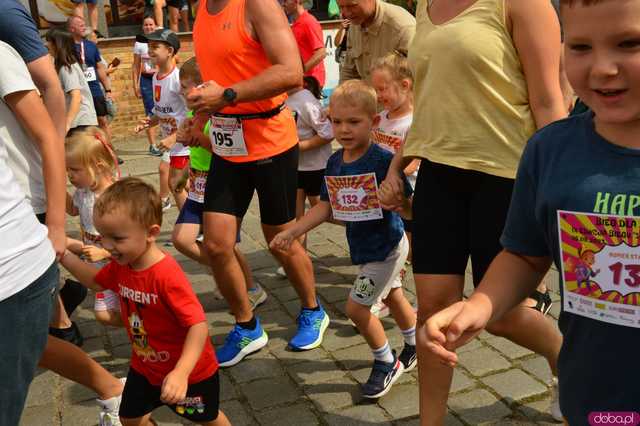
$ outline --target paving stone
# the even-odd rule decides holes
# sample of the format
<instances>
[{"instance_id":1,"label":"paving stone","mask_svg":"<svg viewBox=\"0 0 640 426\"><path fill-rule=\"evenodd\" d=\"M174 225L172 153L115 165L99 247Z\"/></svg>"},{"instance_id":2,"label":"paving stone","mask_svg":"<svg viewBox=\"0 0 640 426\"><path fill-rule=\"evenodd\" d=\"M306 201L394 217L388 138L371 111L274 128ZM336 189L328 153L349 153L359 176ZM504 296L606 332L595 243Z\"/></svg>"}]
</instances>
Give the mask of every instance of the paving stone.
<instances>
[{"instance_id":1,"label":"paving stone","mask_svg":"<svg viewBox=\"0 0 640 426\"><path fill-rule=\"evenodd\" d=\"M220 407L233 426L246 426L255 425L256 423L249 415L245 409L246 404L241 403L237 400L233 400L231 401L227 401L222 403Z\"/></svg>"},{"instance_id":2,"label":"paving stone","mask_svg":"<svg viewBox=\"0 0 640 426\"><path fill-rule=\"evenodd\" d=\"M452 382L450 390L450 393L454 393L462 391L470 388L476 385L476 382L459 369L454 369Z\"/></svg>"},{"instance_id":3,"label":"paving stone","mask_svg":"<svg viewBox=\"0 0 640 426\"><path fill-rule=\"evenodd\" d=\"M219 370L220 384L220 401L226 401L237 398L238 394L235 386L229 378L230 373L225 370Z\"/></svg>"},{"instance_id":4,"label":"paving stone","mask_svg":"<svg viewBox=\"0 0 640 426\"><path fill-rule=\"evenodd\" d=\"M335 362L328 360L322 361L309 361L296 364L287 368L287 371L298 384L306 385L310 385L322 383L328 380L333 380L342 377L344 374Z\"/></svg>"},{"instance_id":5,"label":"paving stone","mask_svg":"<svg viewBox=\"0 0 640 426\"><path fill-rule=\"evenodd\" d=\"M241 391L246 397L251 407L258 410L284 403L292 402L298 399L300 395L299 387L290 382L288 378L284 377L277 377L269 379L259 380L240 386Z\"/></svg>"},{"instance_id":6,"label":"paving stone","mask_svg":"<svg viewBox=\"0 0 640 426\"><path fill-rule=\"evenodd\" d=\"M319 347L309 351L293 351L288 348L288 341L282 338L273 337L273 333L270 333L270 339L268 345L270 352L284 364L289 365L307 361L316 361L326 359L329 357L328 352L321 347ZM293 329L289 330L286 330L287 339L292 335Z\"/></svg>"},{"instance_id":7,"label":"paving stone","mask_svg":"<svg viewBox=\"0 0 640 426\"><path fill-rule=\"evenodd\" d=\"M20 426L47 425L56 426L60 425L57 411L53 403L50 404L31 406L24 409L19 425Z\"/></svg>"},{"instance_id":8,"label":"paving stone","mask_svg":"<svg viewBox=\"0 0 640 426\"><path fill-rule=\"evenodd\" d=\"M479 389L466 393L458 394L449 398L448 404L449 408L457 414L462 420L473 425L492 421L496 422L511 414L511 410L505 405L484 389Z\"/></svg>"},{"instance_id":9,"label":"paving stone","mask_svg":"<svg viewBox=\"0 0 640 426\"><path fill-rule=\"evenodd\" d=\"M503 355L512 360L524 357L524 356L533 355L533 352L504 338L500 337L495 337L485 341L492 347L497 350Z\"/></svg>"},{"instance_id":10,"label":"paving stone","mask_svg":"<svg viewBox=\"0 0 640 426\"><path fill-rule=\"evenodd\" d=\"M543 399L528 403L518 408L518 411L525 417L529 420L537 422L557 423L549 413L549 408L551 400L550 396Z\"/></svg>"},{"instance_id":11,"label":"paving stone","mask_svg":"<svg viewBox=\"0 0 640 426\"><path fill-rule=\"evenodd\" d=\"M25 407L33 407L42 405L42 406L54 404L56 396L52 390L56 388L60 379L56 374L50 371L39 369L36 374L31 384L27 398L25 403Z\"/></svg>"},{"instance_id":12,"label":"paving stone","mask_svg":"<svg viewBox=\"0 0 640 426\"><path fill-rule=\"evenodd\" d=\"M333 355L339 363L343 365L350 370L355 370L372 365L371 364L372 354L371 350L367 344L359 345L340 350L334 351Z\"/></svg>"},{"instance_id":13,"label":"paving stone","mask_svg":"<svg viewBox=\"0 0 640 426\"><path fill-rule=\"evenodd\" d=\"M547 388L537 381L533 379L521 370L516 369L511 370L482 378L481 381L492 389L504 398L509 398L515 400L520 400L547 392Z\"/></svg>"},{"instance_id":14,"label":"paving stone","mask_svg":"<svg viewBox=\"0 0 640 426\"><path fill-rule=\"evenodd\" d=\"M377 406L372 404L363 404L340 410L339 413L324 414L324 419L329 425L336 426L360 426L383 425L390 426L391 424L388 420L383 410Z\"/></svg>"},{"instance_id":15,"label":"paving stone","mask_svg":"<svg viewBox=\"0 0 640 426\"><path fill-rule=\"evenodd\" d=\"M235 382L240 384L249 382L254 380L267 378L284 375L284 371L280 367L278 360L277 360L265 351L263 356L268 358L266 359L259 359L249 358L245 360L240 364L226 369Z\"/></svg>"},{"instance_id":16,"label":"paving stone","mask_svg":"<svg viewBox=\"0 0 640 426\"><path fill-rule=\"evenodd\" d=\"M463 423L455 417L450 413L447 413L447 414L444 420L444 426L463 426ZM420 426L420 418L408 420L402 420L394 424L402 426Z\"/></svg>"},{"instance_id":17,"label":"paving stone","mask_svg":"<svg viewBox=\"0 0 640 426\"><path fill-rule=\"evenodd\" d=\"M349 287L328 286L330 287L322 287L318 288L318 292L325 301L329 303L333 303L346 300L349 294Z\"/></svg>"},{"instance_id":18,"label":"paving stone","mask_svg":"<svg viewBox=\"0 0 640 426\"><path fill-rule=\"evenodd\" d=\"M262 312L258 313L262 327L267 331L278 330L284 329L291 330L295 327L295 322L288 314L281 310L271 310L273 311Z\"/></svg>"},{"instance_id":19,"label":"paving stone","mask_svg":"<svg viewBox=\"0 0 640 426\"><path fill-rule=\"evenodd\" d=\"M78 404L66 405L61 412L61 425L68 426L95 426L98 422L99 410L98 405L94 402L85 402Z\"/></svg>"},{"instance_id":20,"label":"paving stone","mask_svg":"<svg viewBox=\"0 0 640 426\"><path fill-rule=\"evenodd\" d=\"M334 328L333 322L327 329L325 333L322 345L325 349L331 352L340 349L364 343L364 338L357 333L356 329L352 326L343 326L338 324Z\"/></svg>"},{"instance_id":21,"label":"paving stone","mask_svg":"<svg viewBox=\"0 0 640 426\"><path fill-rule=\"evenodd\" d=\"M467 352L473 351L483 347L483 343L478 339L474 339L465 345L457 349L455 353L460 354Z\"/></svg>"},{"instance_id":22,"label":"paving stone","mask_svg":"<svg viewBox=\"0 0 640 426\"><path fill-rule=\"evenodd\" d=\"M550 383L552 378L552 374L548 363L544 357L538 356L531 359L525 360L521 362L521 367L544 383Z\"/></svg>"},{"instance_id":23,"label":"paving stone","mask_svg":"<svg viewBox=\"0 0 640 426\"><path fill-rule=\"evenodd\" d=\"M394 385L390 392L379 400L379 405L389 413L393 419L397 419L419 415L419 391L418 386L414 384L415 385Z\"/></svg>"},{"instance_id":24,"label":"paving stone","mask_svg":"<svg viewBox=\"0 0 640 426\"><path fill-rule=\"evenodd\" d=\"M304 391L310 400L317 406L319 410L326 412L333 412L337 409L352 405L361 399L361 394L359 384L347 377L344 376L340 378L309 386L304 386Z\"/></svg>"},{"instance_id":25,"label":"paving stone","mask_svg":"<svg viewBox=\"0 0 640 426\"><path fill-rule=\"evenodd\" d=\"M313 412L311 407L307 404L298 404L296 405L283 407L261 412L257 417L260 425L267 426L296 426L307 425L311 426L319 424L319 420Z\"/></svg>"},{"instance_id":26,"label":"paving stone","mask_svg":"<svg viewBox=\"0 0 640 426\"><path fill-rule=\"evenodd\" d=\"M97 396L94 391L86 387L81 385L65 379L61 379L62 394L64 401L68 404L72 404L87 401L94 401Z\"/></svg>"},{"instance_id":27,"label":"paving stone","mask_svg":"<svg viewBox=\"0 0 640 426\"><path fill-rule=\"evenodd\" d=\"M168 407L163 406L153 411L152 416L155 421L161 426L178 426L182 425L187 424L191 425L192 423L182 418L176 413Z\"/></svg>"},{"instance_id":28,"label":"paving stone","mask_svg":"<svg viewBox=\"0 0 640 426\"><path fill-rule=\"evenodd\" d=\"M298 300L298 296L295 290L292 285L288 286L275 289L270 291L270 295L274 297L283 303L294 300Z\"/></svg>"},{"instance_id":29,"label":"paving stone","mask_svg":"<svg viewBox=\"0 0 640 426\"><path fill-rule=\"evenodd\" d=\"M511 365L507 360L494 351L488 348L482 347L473 351L465 352L459 355L459 364L465 368L474 376L482 376L496 371L508 369Z\"/></svg>"}]
</instances>

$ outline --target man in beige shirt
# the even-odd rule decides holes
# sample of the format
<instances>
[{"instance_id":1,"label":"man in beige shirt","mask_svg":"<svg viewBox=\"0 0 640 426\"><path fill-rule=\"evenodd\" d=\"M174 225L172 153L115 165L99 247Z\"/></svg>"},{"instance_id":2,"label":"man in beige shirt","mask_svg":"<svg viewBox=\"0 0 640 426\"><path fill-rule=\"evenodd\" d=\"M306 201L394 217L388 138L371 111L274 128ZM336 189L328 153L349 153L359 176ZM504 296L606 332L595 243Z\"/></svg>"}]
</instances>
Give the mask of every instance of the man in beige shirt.
<instances>
[{"instance_id":1,"label":"man in beige shirt","mask_svg":"<svg viewBox=\"0 0 640 426\"><path fill-rule=\"evenodd\" d=\"M416 22L414 17L404 9L398 6L386 3L381 0L337 0L342 16L352 22L347 37L347 48L345 60L340 71L340 82L352 79L368 79L370 74L370 67L375 60L388 54L397 49L406 52L415 33Z\"/></svg>"}]
</instances>

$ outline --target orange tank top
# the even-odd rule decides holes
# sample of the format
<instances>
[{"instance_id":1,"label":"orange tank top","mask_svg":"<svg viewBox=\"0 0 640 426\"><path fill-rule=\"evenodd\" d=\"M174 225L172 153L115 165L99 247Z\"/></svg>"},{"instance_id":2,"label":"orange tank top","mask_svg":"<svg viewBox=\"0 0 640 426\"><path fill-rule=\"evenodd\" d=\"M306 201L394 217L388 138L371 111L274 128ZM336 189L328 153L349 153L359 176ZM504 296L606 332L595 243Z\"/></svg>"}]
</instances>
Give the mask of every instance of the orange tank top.
<instances>
[{"instance_id":1,"label":"orange tank top","mask_svg":"<svg viewBox=\"0 0 640 426\"><path fill-rule=\"evenodd\" d=\"M207 0L201 0L193 30L194 49L201 72L203 81L213 81L226 88L238 82L249 79L259 74L272 65L262 46L247 33L245 25L245 0L230 0L223 10L214 15L207 12ZM295 121L290 110L286 108L278 114L268 119L253 119L243 120L244 137L248 155L222 157L231 162L249 162L272 157L286 151L298 143ZM287 97L286 93L271 98L258 101L238 103L234 106L225 107L220 112L228 114L248 114L269 111L281 105Z\"/></svg>"}]
</instances>

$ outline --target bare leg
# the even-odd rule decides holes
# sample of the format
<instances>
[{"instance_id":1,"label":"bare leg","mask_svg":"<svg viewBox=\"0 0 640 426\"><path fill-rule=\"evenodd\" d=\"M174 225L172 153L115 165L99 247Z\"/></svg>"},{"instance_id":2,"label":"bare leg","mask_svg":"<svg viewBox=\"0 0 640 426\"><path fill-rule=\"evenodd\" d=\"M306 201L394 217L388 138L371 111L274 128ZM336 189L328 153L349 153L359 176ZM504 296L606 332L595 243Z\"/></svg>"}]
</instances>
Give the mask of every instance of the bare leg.
<instances>
[{"instance_id":1,"label":"bare leg","mask_svg":"<svg viewBox=\"0 0 640 426\"><path fill-rule=\"evenodd\" d=\"M169 163L161 160L158 167L159 175L159 196L163 199L167 198L170 192L169 185L169 171L170 167Z\"/></svg>"},{"instance_id":2,"label":"bare leg","mask_svg":"<svg viewBox=\"0 0 640 426\"><path fill-rule=\"evenodd\" d=\"M201 225L188 223L175 224L172 236L172 240L175 247L182 254L204 265L208 265L208 260L204 254L201 245L195 240L198 236Z\"/></svg>"},{"instance_id":3,"label":"bare leg","mask_svg":"<svg viewBox=\"0 0 640 426\"><path fill-rule=\"evenodd\" d=\"M120 420L123 426L155 426L156 424L151 418L151 413L149 413L144 416L137 418L126 418L120 417Z\"/></svg>"},{"instance_id":4,"label":"bare leg","mask_svg":"<svg viewBox=\"0 0 640 426\"><path fill-rule=\"evenodd\" d=\"M50 370L66 378L93 390L101 399L105 400L122 394L124 386L122 382L116 378L106 370L79 348L72 344L63 340L48 335L48 341L40 361L39 366Z\"/></svg>"},{"instance_id":5,"label":"bare leg","mask_svg":"<svg viewBox=\"0 0 640 426\"><path fill-rule=\"evenodd\" d=\"M170 30L177 33L178 31L179 10L174 7L170 6L168 7L169 17L169 24Z\"/></svg>"},{"instance_id":6,"label":"bare leg","mask_svg":"<svg viewBox=\"0 0 640 426\"><path fill-rule=\"evenodd\" d=\"M393 288L388 295L383 301L389 308L396 323L400 328L402 330L407 330L416 326L416 315L411 305L404 295L402 288Z\"/></svg>"},{"instance_id":7,"label":"bare leg","mask_svg":"<svg viewBox=\"0 0 640 426\"><path fill-rule=\"evenodd\" d=\"M315 287L315 280L312 263L306 251L296 239L291 246L288 252L285 253L277 250L270 251L283 267L289 280L291 281L300 299L301 303L304 308L313 308L317 307ZM292 221L286 224L275 226L262 224L263 232L268 245L276 234L287 229L293 225L296 221Z\"/></svg>"},{"instance_id":8,"label":"bare leg","mask_svg":"<svg viewBox=\"0 0 640 426\"><path fill-rule=\"evenodd\" d=\"M212 269L215 280L222 294L229 305L237 322L246 322L251 320L253 316L246 289L247 284L241 267L234 252L234 248L236 244L236 232L240 225L240 219L234 216L222 213L205 212L203 225L205 253Z\"/></svg>"},{"instance_id":9,"label":"bare leg","mask_svg":"<svg viewBox=\"0 0 640 426\"><path fill-rule=\"evenodd\" d=\"M90 25L94 31L98 29L98 15L97 4L95 4L87 3L87 7Z\"/></svg>"},{"instance_id":10,"label":"bare leg","mask_svg":"<svg viewBox=\"0 0 640 426\"><path fill-rule=\"evenodd\" d=\"M156 126L146 129L146 133L148 141L150 146L155 146L156 142L156 138L155 127Z\"/></svg>"},{"instance_id":11,"label":"bare leg","mask_svg":"<svg viewBox=\"0 0 640 426\"><path fill-rule=\"evenodd\" d=\"M78 3L74 5L73 11L73 15L76 16L80 17L84 19L84 3Z\"/></svg>"},{"instance_id":12,"label":"bare leg","mask_svg":"<svg viewBox=\"0 0 640 426\"><path fill-rule=\"evenodd\" d=\"M111 142L112 136L110 128L108 121L107 116L99 116L98 119L99 126L105 133L107 138L107 142L113 149L113 146Z\"/></svg>"},{"instance_id":13,"label":"bare leg","mask_svg":"<svg viewBox=\"0 0 640 426\"><path fill-rule=\"evenodd\" d=\"M165 1L163 0L155 0L154 5L154 15L156 23L158 27L163 27L164 25L163 8L165 5Z\"/></svg>"},{"instance_id":14,"label":"bare leg","mask_svg":"<svg viewBox=\"0 0 640 426\"><path fill-rule=\"evenodd\" d=\"M306 195L304 189L297 189L296 196L296 221L300 220L304 215L305 211L305 207ZM303 246L306 250L306 244L307 234L303 234L297 239Z\"/></svg>"},{"instance_id":15,"label":"bare leg","mask_svg":"<svg viewBox=\"0 0 640 426\"><path fill-rule=\"evenodd\" d=\"M370 313L371 306L361 305L349 298L347 299L346 312L348 316L354 323L360 333L365 339L370 348L375 349L382 347L388 341L382 324L378 318Z\"/></svg>"},{"instance_id":16,"label":"bare leg","mask_svg":"<svg viewBox=\"0 0 640 426\"><path fill-rule=\"evenodd\" d=\"M247 291L251 290L255 288L255 284L253 278L252 272L249 264L246 258L239 248L237 244L234 247L235 256L242 270L245 279Z\"/></svg>"},{"instance_id":17,"label":"bare leg","mask_svg":"<svg viewBox=\"0 0 640 426\"><path fill-rule=\"evenodd\" d=\"M94 313L96 320L105 325L116 327L123 327L124 325L122 321L121 315L119 311L107 310L102 311L94 311Z\"/></svg>"},{"instance_id":18,"label":"bare leg","mask_svg":"<svg viewBox=\"0 0 640 426\"><path fill-rule=\"evenodd\" d=\"M430 352L421 333L416 332L419 380L421 426L434 425L443 425L447 409L446 405L449 393L453 372L452 368L442 364L439 359ZM417 331L430 316L441 310L462 299L464 281L464 277L459 275L436 275L414 274L418 301L418 320Z\"/></svg>"},{"instance_id":19,"label":"bare leg","mask_svg":"<svg viewBox=\"0 0 640 426\"><path fill-rule=\"evenodd\" d=\"M182 178L184 173L184 169L177 169L170 166L169 173L169 188L170 188L177 206L180 211L185 202L187 198L187 193L184 188L177 189L178 184Z\"/></svg>"},{"instance_id":20,"label":"bare leg","mask_svg":"<svg viewBox=\"0 0 640 426\"><path fill-rule=\"evenodd\" d=\"M71 327L72 323L65 310L60 296L56 297L57 302L54 306L53 313L50 323L50 327L56 328L63 329Z\"/></svg>"},{"instance_id":21,"label":"bare leg","mask_svg":"<svg viewBox=\"0 0 640 426\"><path fill-rule=\"evenodd\" d=\"M182 22L184 27L184 31L187 32L191 31L190 27L189 16L189 9L183 10L185 9L181 10L180 11L180 18Z\"/></svg>"},{"instance_id":22,"label":"bare leg","mask_svg":"<svg viewBox=\"0 0 640 426\"><path fill-rule=\"evenodd\" d=\"M223 412L221 410L218 412L218 416L217 419L211 422L200 423L204 426L231 426L231 424Z\"/></svg>"}]
</instances>

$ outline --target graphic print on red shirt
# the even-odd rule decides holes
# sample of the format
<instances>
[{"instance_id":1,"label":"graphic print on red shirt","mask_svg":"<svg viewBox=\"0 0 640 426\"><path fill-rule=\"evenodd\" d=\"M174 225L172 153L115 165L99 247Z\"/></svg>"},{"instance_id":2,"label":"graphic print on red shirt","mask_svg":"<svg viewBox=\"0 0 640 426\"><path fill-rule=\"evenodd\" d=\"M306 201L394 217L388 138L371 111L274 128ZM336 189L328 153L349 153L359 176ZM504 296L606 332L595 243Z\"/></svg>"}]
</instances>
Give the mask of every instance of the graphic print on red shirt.
<instances>
[{"instance_id":1,"label":"graphic print on red shirt","mask_svg":"<svg viewBox=\"0 0 640 426\"><path fill-rule=\"evenodd\" d=\"M115 292L120 296L121 314L132 345L131 367L148 379L151 384L159 386L169 372L173 370L181 354L187 333L190 327L206 320L203 308L196 296L186 276L176 261L166 253L164 258L146 270L136 271L127 266L112 261L100 270L95 278L96 283ZM189 378L190 384L199 382L213 375L219 368L211 342L208 338L203 351Z\"/></svg>"}]
</instances>

